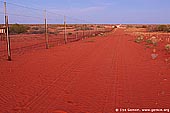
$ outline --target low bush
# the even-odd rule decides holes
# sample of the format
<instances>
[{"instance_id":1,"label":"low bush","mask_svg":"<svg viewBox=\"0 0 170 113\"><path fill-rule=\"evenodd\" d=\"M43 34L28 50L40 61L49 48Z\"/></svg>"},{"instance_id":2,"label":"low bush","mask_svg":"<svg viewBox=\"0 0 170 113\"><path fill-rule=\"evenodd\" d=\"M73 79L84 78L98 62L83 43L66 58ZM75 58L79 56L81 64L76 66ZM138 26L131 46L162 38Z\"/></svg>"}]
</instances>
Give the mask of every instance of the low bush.
<instances>
[{"instance_id":1,"label":"low bush","mask_svg":"<svg viewBox=\"0 0 170 113\"><path fill-rule=\"evenodd\" d=\"M147 39L146 42L148 44L152 44L152 41L149 39Z\"/></svg>"},{"instance_id":2,"label":"low bush","mask_svg":"<svg viewBox=\"0 0 170 113\"><path fill-rule=\"evenodd\" d=\"M39 27L34 27L31 29L35 30L39 30Z\"/></svg>"},{"instance_id":3,"label":"low bush","mask_svg":"<svg viewBox=\"0 0 170 113\"><path fill-rule=\"evenodd\" d=\"M165 25L160 25L157 27L158 31L169 32L170 30L169 26Z\"/></svg>"},{"instance_id":4,"label":"low bush","mask_svg":"<svg viewBox=\"0 0 170 113\"><path fill-rule=\"evenodd\" d=\"M169 52L170 50L170 44L166 44L168 45L165 45L165 50Z\"/></svg>"},{"instance_id":5,"label":"low bush","mask_svg":"<svg viewBox=\"0 0 170 113\"><path fill-rule=\"evenodd\" d=\"M154 44L152 45L157 46L158 42L158 39L154 36L146 40L146 43L149 44Z\"/></svg>"},{"instance_id":6,"label":"low bush","mask_svg":"<svg viewBox=\"0 0 170 113\"><path fill-rule=\"evenodd\" d=\"M136 44L137 43L143 42L144 38L144 36L142 35L140 36L138 36L135 40Z\"/></svg>"},{"instance_id":7,"label":"low bush","mask_svg":"<svg viewBox=\"0 0 170 113\"><path fill-rule=\"evenodd\" d=\"M70 33L69 31L68 35L72 35L71 31Z\"/></svg>"},{"instance_id":8,"label":"low bush","mask_svg":"<svg viewBox=\"0 0 170 113\"><path fill-rule=\"evenodd\" d=\"M28 26L20 24L12 24L9 28L9 32L13 34L17 34L26 33L29 28Z\"/></svg>"},{"instance_id":9,"label":"low bush","mask_svg":"<svg viewBox=\"0 0 170 113\"><path fill-rule=\"evenodd\" d=\"M148 26L147 30L151 32L170 32L170 25L152 25Z\"/></svg>"},{"instance_id":10,"label":"low bush","mask_svg":"<svg viewBox=\"0 0 170 113\"><path fill-rule=\"evenodd\" d=\"M41 34L45 33L45 29L42 28L38 30L32 30L31 29L30 34Z\"/></svg>"}]
</instances>

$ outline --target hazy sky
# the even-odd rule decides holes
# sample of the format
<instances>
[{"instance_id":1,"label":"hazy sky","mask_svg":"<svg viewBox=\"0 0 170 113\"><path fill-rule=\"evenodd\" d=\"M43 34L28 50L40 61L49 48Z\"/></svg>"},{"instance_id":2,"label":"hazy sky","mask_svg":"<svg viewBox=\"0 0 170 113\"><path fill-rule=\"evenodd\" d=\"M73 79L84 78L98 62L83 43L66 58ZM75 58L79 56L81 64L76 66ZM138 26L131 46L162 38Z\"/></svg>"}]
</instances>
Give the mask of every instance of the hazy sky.
<instances>
[{"instance_id":1,"label":"hazy sky","mask_svg":"<svg viewBox=\"0 0 170 113\"><path fill-rule=\"evenodd\" d=\"M30 7L37 8L42 10L46 9L51 12L58 13L55 15L53 14L48 14L49 21L52 23L58 22L59 23L63 21L63 16L59 16L57 14L59 14L70 16L75 18L77 19L67 18L67 21L74 23L78 22L77 18L83 21L86 20L84 21L95 23L151 23L149 24L156 23L170 23L170 14L167 13L170 11L170 0L5 0L8 2ZM25 9L23 7L19 7L12 4L7 4L7 6L9 14L9 19L11 13L11 17L10 21L13 22L21 22L19 23L30 22L28 21L35 23L39 21L43 17L41 17L43 13L41 11L37 12L33 10ZM21 15L26 15L36 17L40 17L40 19L36 18L34 18L24 19ZM15 14L20 14L20 17L21 18L15 18L18 16L12 16L13 12ZM0 12L3 12L3 5L1 2L0 7ZM1 13L0 18L1 16L0 22L3 22L3 17ZM43 23L43 18L42 21Z\"/></svg>"}]
</instances>

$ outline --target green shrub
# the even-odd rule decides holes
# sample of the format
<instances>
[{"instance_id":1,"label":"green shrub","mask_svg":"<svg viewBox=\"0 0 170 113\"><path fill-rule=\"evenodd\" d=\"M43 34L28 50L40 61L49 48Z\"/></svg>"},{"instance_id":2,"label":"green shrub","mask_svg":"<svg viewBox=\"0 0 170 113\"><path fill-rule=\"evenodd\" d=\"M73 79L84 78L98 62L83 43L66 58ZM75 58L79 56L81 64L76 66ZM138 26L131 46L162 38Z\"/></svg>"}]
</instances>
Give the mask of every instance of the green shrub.
<instances>
[{"instance_id":1,"label":"green shrub","mask_svg":"<svg viewBox=\"0 0 170 113\"><path fill-rule=\"evenodd\" d=\"M9 32L13 34L17 34L26 33L28 29L28 26L19 24L12 24L9 29Z\"/></svg>"},{"instance_id":2,"label":"green shrub","mask_svg":"<svg viewBox=\"0 0 170 113\"><path fill-rule=\"evenodd\" d=\"M151 39L147 39L146 42L148 44L152 44L152 40Z\"/></svg>"},{"instance_id":3,"label":"green shrub","mask_svg":"<svg viewBox=\"0 0 170 113\"><path fill-rule=\"evenodd\" d=\"M165 49L168 51L170 51L170 44L166 44L168 45L165 45Z\"/></svg>"},{"instance_id":4,"label":"green shrub","mask_svg":"<svg viewBox=\"0 0 170 113\"><path fill-rule=\"evenodd\" d=\"M146 40L146 44L153 44L153 46L157 46L158 44L158 39L157 38L153 36L153 37L150 38Z\"/></svg>"},{"instance_id":5,"label":"green shrub","mask_svg":"<svg viewBox=\"0 0 170 113\"><path fill-rule=\"evenodd\" d=\"M137 43L143 42L144 38L144 36L142 35L140 36L138 36L135 40L136 44Z\"/></svg>"}]
</instances>

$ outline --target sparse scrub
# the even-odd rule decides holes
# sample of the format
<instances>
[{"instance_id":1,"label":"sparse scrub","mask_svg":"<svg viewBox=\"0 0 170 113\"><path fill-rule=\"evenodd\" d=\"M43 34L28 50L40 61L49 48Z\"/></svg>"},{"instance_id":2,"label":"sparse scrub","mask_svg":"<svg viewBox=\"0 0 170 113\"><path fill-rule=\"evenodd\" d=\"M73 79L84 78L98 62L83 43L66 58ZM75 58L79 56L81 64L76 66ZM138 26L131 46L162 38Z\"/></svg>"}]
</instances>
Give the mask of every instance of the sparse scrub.
<instances>
[{"instance_id":1,"label":"sparse scrub","mask_svg":"<svg viewBox=\"0 0 170 113\"><path fill-rule=\"evenodd\" d=\"M149 44L154 44L152 45L157 46L158 42L158 39L157 38L153 36L153 37L150 38L146 40L146 43Z\"/></svg>"},{"instance_id":2,"label":"sparse scrub","mask_svg":"<svg viewBox=\"0 0 170 113\"><path fill-rule=\"evenodd\" d=\"M69 31L68 35L72 35L71 31L70 33Z\"/></svg>"},{"instance_id":3,"label":"sparse scrub","mask_svg":"<svg viewBox=\"0 0 170 113\"><path fill-rule=\"evenodd\" d=\"M142 28L147 28L147 26L146 25L142 25Z\"/></svg>"},{"instance_id":4,"label":"sparse scrub","mask_svg":"<svg viewBox=\"0 0 170 113\"><path fill-rule=\"evenodd\" d=\"M134 27L136 28L147 28L147 25L138 25L136 26Z\"/></svg>"},{"instance_id":5,"label":"sparse scrub","mask_svg":"<svg viewBox=\"0 0 170 113\"><path fill-rule=\"evenodd\" d=\"M30 32L28 33L33 34L41 34L45 33L45 29L43 28L39 28L39 30L30 30Z\"/></svg>"},{"instance_id":6,"label":"sparse scrub","mask_svg":"<svg viewBox=\"0 0 170 113\"><path fill-rule=\"evenodd\" d=\"M146 42L148 44L152 44L152 41L149 39L147 39Z\"/></svg>"},{"instance_id":7,"label":"sparse scrub","mask_svg":"<svg viewBox=\"0 0 170 113\"><path fill-rule=\"evenodd\" d=\"M127 28L133 28L133 25L127 25Z\"/></svg>"},{"instance_id":8,"label":"sparse scrub","mask_svg":"<svg viewBox=\"0 0 170 113\"><path fill-rule=\"evenodd\" d=\"M170 30L169 26L165 25L159 25L157 29L159 30L157 31L169 32Z\"/></svg>"},{"instance_id":9,"label":"sparse scrub","mask_svg":"<svg viewBox=\"0 0 170 113\"><path fill-rule=\"evenodd\" d=\"M138 36L135 40L136 43L140 43L144 40L144 36L140 35L142 36Z\"/></svg>"},{"instance_id":10,"label":"sparse scrub","mask_svg":"<svg viewBox=\"0 0 170 113\"><path fill-rule=\"evenodd\" d=\"M43 34L45 32L44 28L36 26L37 27L32 27L30 31L28 32L31 34Z\"/></svg>"},{"instance_id":11,"label":"sparse scrub","mask_svg":"<svg viewBox=\"0 0 170 113\"><path fill-rule=\"evenodd\" d=\"M168 45L165 45L165 49L168 53L170 50L170 44L166 44Z\"/></svg>"},{"instance_id":12,"label":"sparse scrub","mask_svg":"<svg viewBox=\"0 0 170 113\"><path fill-rule=\"evenodd\" d=\"M35 30L39 30L39 27L34 27L31 29Z\"/></svg>"},{"instance_id":13,"label":"sparse scrub","mask_svg":"<svg viewBox=\"0 0 170 113\"><path fill-rule=\"evenodd\" d=\"M103 26L99 26L98 24L97 28L103 28Z\"/></svg>"},{"instance_id":14,"label":"sparse scrub","mask_svg":"<svg viewBox=\"0 0 170 113\"><path fill-rule=\"evenodd\" d=\"M75 31L84 30L93 30L93 28L89 27L85 26L87 27L79 27L75 29Z\"/></svg>"},{"instance_id":15,"label":"sparse scrub","mask_svg":"<svg viewBox=\"0 0 170 113\"><path fill-rule=\"evenodd\" d=\"M170 32L170 25L151 25L146 29L150 32Z\"/></svg>"},{"instance_id":16,"label":"sparse scrub","mask_svg":"<svg viewBox=\"0 0 170 113\"><path fill-rule=\"evenodd\" d=\"M28 26L19 24L12 24L10 27L9 32L12 34L17 34L26 33L29 28Z\"/></svg>"}]
</instances>

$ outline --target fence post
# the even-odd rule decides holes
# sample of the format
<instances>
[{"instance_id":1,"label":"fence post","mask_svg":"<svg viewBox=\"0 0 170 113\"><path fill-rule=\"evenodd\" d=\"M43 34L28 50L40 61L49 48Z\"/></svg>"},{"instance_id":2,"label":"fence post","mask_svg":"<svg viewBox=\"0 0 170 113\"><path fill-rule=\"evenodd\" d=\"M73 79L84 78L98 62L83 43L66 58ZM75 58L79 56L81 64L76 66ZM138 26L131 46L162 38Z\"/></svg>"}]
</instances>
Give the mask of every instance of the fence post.
<instances>
[{"instance_id":1,"label":"fence post","mask_svg":"<svg viewBox=\"0 0 170 113\"><path fill-rule=\"evenodd\" d=\"M91 33L89 34L91 38L92 32L91 27L91 23L89 26L89 30L91 30L89 32Z\"/></svg>"},{"instance_id":2,"label":"fence post","mask_svg":"<svg viewBox=\"0 0 170 113\"><path fill-rule=\"evenodd\" d=\"M83 25L83 38L82 39L86 38L85 37L85 28L86 30L85 26L86 27L84 23Z\"/></svg>"},{"instance_id":3,"label":"fence post","mask_svg":"<svg viewBox=\"0 0 170 113\"><path fill-rule=\"evenodd\" d=\"M8 60L9 61L11 61L11 51L10 42L9 31L8 18L7 13L6 2L4 2L4 7L5 21L6 32L7 46Z\"/></svg>"},{"instance_id":4,"label":"fence post","mask_svg":"<svg viewBox=\"0 0 170 113\"><path fill-rule=\"evenodd\" d=\"M64 16L64 35L65 45L67 42L67 35L66 32L67 34L66 29L67 25L66 24L66 16Z\"/></svg>"},{"instance_id":5,"label":"fence post","mask_svg":"<svg viewBox=\"0 0 170 113\"><path fill-rule=\"evenodd\" d=\"M88 37L90 37L91 32L90 28L90 24L88 24Z\"/></svg>"},{"instance_id":6,"label":"fence post","mask_svg":"<svg viewBox=\"0 0 170 113\"><path fill-rule=\"evenodd\" d=\"M76 31L75 35L76 41L78 38L78 31Z\"/></svg>"},{"instance_id":7,"label":"fence post","mask_svg":"<svg viewBox=\"0 0 170 113\"><path fill-rule=\"evenodd\" d=\"M44 10L44 18L45 30L45 35L46 45L46 49L50 48L49 47L48 40L48 30L47 21L47 17L46 10Z\"/></svg>"},{"instance_id":8,"label":"fence post","mask_svg":"<svg viewBox=\"0 0 170 113\"><path fill-rule=\"evenodd\" d=\"M95 27L96 33L94 34L98 35L98 33L97 24L95 25L96 29Z\"/></svg>"}]
</instances>

